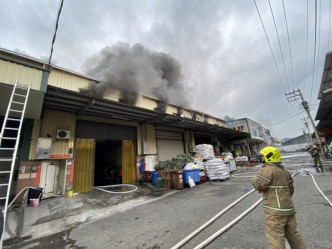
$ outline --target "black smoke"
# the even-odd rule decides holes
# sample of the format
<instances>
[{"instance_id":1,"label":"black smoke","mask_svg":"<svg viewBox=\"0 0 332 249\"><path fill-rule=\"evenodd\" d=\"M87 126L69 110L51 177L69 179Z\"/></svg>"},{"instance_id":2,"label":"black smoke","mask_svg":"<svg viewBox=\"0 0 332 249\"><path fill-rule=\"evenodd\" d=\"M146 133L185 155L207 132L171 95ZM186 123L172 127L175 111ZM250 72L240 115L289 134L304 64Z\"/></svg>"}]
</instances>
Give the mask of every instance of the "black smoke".
<instances>
[{"instance_id":1,"label":"black smoke","mask_svg":"<svg viewBox=\"0 0 332 249\"><path fill-rule=\"evenodd\" d=\"M183 78L181 71L181 66L179 62L166 53L154 52L138 44L131 46L127 43L118 43L115 45L106 47L97 54L87 59L83 66L83 70L86 74L101 81L98 84L92 83L88 90L90 95L97 97L102 97L108 89L114 87L122 90L120 101L132 104L136 103L139 94L150 96L158 99L164 102L187 107L189 102L189 98L188 91L185 90Z\"/></svg>"}]
</instances>

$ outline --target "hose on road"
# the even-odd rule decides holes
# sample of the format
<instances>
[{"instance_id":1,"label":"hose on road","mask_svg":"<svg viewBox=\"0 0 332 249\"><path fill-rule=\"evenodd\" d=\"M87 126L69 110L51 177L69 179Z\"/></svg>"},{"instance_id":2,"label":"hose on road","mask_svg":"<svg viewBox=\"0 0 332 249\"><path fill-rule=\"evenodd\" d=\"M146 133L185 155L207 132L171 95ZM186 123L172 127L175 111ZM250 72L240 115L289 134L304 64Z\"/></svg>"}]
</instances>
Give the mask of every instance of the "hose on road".
<instances>
[{"instance_id":1,"label":"hose on road","mask_svg":"<svg viewBox=\"0 0 332 249\"><path fill-rule=\"evenodd\" d=\"M220 212L196 230L178 243L174 246L173 245L172 249L177 249L179 248L191 239L208 226L212 223L231 208L246 197L255 191L255 189L252 189L252 190L246 193L246 194L239 198L235 201L225 208Z\"/></svg>"},{"instance_id":2,"label":"hose on road","mask_svg":"<svg viewBox=\"0 0 332 249\"><path fill-rule=\"evenodd\" d=\"M313 175L308 171L306 171L306 175L307 174L311 176L314 183L317 189L320 193L326 200L330 205L332 208L332 204L331 202L322 191L317 184L315 180Z\"/></svg>"},{"instance_id":3,"label":"hose on road","mask_svg":"<svg viewBox=\"0 0 332 249\"><path fill-rule=\"evenodd\" d=\"M94 187L94 189L95 189L109 193L116 194L125 194L133 192L137 190L137 186L129 184L115 184L117 185L112 185L102 186ZM111 191L104 189L107 188L116 188L119 187L129 187L133 188L132 190L124 191L123 192L117 191Z\"/></svg>"},{"instance_id":4,"label":"hose on road","mask_svg":"<svg viewBox=\"0 0 332 249\"><path fill-rule=\"evenodd\" d=\"M219 236L235 224L240 220L246 215L250 212L261 202L262 202L263 198L260 198L258 201L236 218L214 234L194 248L195 249L199 249L203 248Z\"/></svg>"},{"instance_id":5,"label":"hose on road","mask_svg":"<svg viewBox=\"0 0 332 249\"><path fill-rule=\"evenodd\" d=\"M257 189L253 189L235 201L216 215L207 222L200 227L181 241L171 248L172 249L177 249L179 248L191 239L208 226L212 223L223 214L231 208L236 204L255 191ZM219 230L207 239L202 242L197 246L193 249L199 249L204 247L210 243L219 236L235 224L250 212L261 202L262 202L263 198L260 198L260 199L236 218L221 229ZM292 176L293 177L297 175L301 171L297 170Z\"/></svg>"}]
</instances>

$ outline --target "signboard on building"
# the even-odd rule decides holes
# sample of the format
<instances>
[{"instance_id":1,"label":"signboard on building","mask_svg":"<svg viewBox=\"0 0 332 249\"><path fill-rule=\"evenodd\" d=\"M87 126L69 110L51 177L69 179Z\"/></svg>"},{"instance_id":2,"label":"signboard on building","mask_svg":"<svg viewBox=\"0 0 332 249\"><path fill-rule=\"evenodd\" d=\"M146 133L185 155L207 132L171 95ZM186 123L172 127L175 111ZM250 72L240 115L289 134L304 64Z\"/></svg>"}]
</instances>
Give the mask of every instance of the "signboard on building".
<instances>
[{"instance_id":1,"label":"signboard on building","mask_svg":"<svg viewBox=\"0 0 332 249\"><path fill-rule=\"evenodd\" d=\"M234 140L236 141L232 141L232 144L236 146L241 146L246 145L246 140Z\"/></svg>"}]
</instances>

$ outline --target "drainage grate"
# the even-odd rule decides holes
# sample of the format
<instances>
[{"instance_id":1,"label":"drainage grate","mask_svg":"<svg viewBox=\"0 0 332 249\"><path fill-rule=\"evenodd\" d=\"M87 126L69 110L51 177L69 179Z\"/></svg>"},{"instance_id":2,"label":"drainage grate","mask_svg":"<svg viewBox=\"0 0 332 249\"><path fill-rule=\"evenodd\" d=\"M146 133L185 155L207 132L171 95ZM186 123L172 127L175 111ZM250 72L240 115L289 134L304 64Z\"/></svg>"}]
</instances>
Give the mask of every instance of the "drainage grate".
<instances>
[{"instance_id":1,"label":"drainage grate","mask_svg":"<svg viewBox=\"0 0 332 249\"><path fill-rule=\"evenodd\" d=\"M6 246L11 245L22 242L24 241L32 238L32 235L28 235L30 236L19 237L8 239L3 242L3 245Z\"/></svg>"}]
</instances>

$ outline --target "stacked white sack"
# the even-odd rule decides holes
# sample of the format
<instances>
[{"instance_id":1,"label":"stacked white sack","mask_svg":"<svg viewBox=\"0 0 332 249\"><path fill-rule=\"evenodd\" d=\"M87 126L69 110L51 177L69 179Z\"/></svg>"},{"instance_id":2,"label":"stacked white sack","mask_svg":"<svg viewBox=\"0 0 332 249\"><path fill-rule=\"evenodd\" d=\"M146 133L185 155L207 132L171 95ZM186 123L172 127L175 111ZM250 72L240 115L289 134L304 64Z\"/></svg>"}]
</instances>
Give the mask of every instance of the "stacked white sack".
<instances>
[{"instance_id":1,"label":"stacked white sack","mask_svg":"<svg viewBox=\"0 0 332 249\"><path fill-rule=\"evenodd\" d=\"M240 162L248 162L248 157L246 156L240 156L242 157L237 157L236 156L235 161Z\"/></svg>"},{"instance_id":2,"label":"stacked white sack","mask_svg":"<svg viewBox=\"0 0 332 249\"><path fill-rule=\"evenodd\" d=\"M208 176L210 180L223 180L229 178L229 167L227 166L226 165L222 159L214 158L215 159L208 160L208 161L204 163L205 168L209 169L208 170L208 172L207 176Z\"/></svg>"},{"instance_id":3,"label":"stacked white sack","mask_svg":"<svg viewBox=\"0 0 332 249\"><path fill-rule=\"evenodd\" d=\"M183 170L186 170L199 169L199 166L194 163L190 162L189 163L185 163L187 164L183 167Z\"/></svg>"},{"instance_id":4,"label":"stacked white sack","mask_svg":"<svg viewBox=\"0 0 332 249\"><path fill-rule=\"evenodd\" d=\"M196 154L204 156L202 157L207 160L215 158L213 146L209 144L198 144L200 145L196 145L195 148Z\"/></svg>"},{"instance_id":5,"label":"stacked white sack","mask_svg":"<svg viewBox=\"0 0 332 249\"><path fill-rule=\"evenodd\" d=\"M204 163L202 161L195 159L194 161L195 165L197 165L200 170L204 170L205 168L204 167Z\"/></svg>"}]
</instances>

